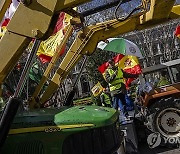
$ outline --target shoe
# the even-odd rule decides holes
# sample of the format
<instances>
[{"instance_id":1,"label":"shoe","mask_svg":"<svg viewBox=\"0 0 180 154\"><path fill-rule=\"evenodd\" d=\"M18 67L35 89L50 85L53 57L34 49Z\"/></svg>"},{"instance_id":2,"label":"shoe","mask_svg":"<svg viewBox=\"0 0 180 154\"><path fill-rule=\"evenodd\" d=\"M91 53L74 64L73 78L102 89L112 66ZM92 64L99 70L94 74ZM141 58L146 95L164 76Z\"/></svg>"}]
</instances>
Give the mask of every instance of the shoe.
<instances>
[{"instance_id":1,"label":"shoe","mask_svg":"<svg viewBox=\"0 0 180 154\"><path fill-rule=\"evenodd\" d=\"M125 116L124 120L126 121L130 121L131 120L129 116L127 117Z\"/></svg>"},{"instance_id":2,"label":"shoe","mask_svg":"<svg viewBox=\"0 0 180 154\"><path fill-rule=\"evenodd\" d=\"M125 115L125 117L129 117L129 113L127 112L123 115Z\"/></svg>"},{"instance_id":3,"label":"shoe","mask_svg":"<svg viewBox=\"0 0 180 154\"><path fill-rule=\"evenodd\" d=\"M126 113L125 114L125 120L127 121L131 120L131 117L128 112Z\"/></svg>"}]
</instances>

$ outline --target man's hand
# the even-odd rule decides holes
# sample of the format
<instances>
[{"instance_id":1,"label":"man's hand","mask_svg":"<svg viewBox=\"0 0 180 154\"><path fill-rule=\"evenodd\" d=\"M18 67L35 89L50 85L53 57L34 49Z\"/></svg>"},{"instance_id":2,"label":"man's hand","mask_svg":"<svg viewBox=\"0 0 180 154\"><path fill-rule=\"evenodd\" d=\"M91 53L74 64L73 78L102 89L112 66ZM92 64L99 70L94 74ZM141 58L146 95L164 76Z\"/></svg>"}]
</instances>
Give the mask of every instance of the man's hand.
<instances>
[{"instance_id":1,"label":"man's hand","mask_svg":"<svg viewBox=\"0 0 180 154\"><path fill-rule=\"evenodd\" d=\"M117 75L118 70L115 70L114 74Z\"/></svg>"}]
</instances>

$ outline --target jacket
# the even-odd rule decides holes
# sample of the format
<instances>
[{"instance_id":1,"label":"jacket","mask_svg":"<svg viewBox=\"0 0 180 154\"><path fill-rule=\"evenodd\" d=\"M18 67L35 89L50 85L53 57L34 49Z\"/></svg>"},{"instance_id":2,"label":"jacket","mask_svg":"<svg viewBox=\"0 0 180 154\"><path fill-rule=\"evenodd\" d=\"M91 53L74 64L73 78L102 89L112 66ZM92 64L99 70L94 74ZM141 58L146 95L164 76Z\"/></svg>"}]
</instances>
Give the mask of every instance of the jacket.
<instances>
[{"instance_id":1,"label":"jacket","mask_svg":"<svg viewBox=\"0 0 180 154\"><path fill-rule=\"evenodd\" d=\"M137 78L138 76L139 75L130 74L125 72L120 68L116 66L112 67L109 67L105 72L105 79L108 84L109 84L110 90L112 96L117 94L120 93L124 93L125 95L126 91L126 87L123 79L121 78ZM116 88L114 89L115 90L111 89L111 84L114 80L118 80L116 79L119 78L120 82L119 80L119 85L116 85ZM122 74L122 77L118 76L120 77L117 77L117 75ZM110 70L113 70L114 74L113 72L111 75ZM120 73L121 72L123 73Z\"/></svg>"},{"instance_id":2,"label":"jacket","mask_svg":"<svg viewBox=\"0 0 180 154\"><path fill-rule=\"evenodd\" d=\"M101 102L104 106L111 106L111 96L110 96L104 92L102 92L100 96Z\"/></svg>"}]
</instances>

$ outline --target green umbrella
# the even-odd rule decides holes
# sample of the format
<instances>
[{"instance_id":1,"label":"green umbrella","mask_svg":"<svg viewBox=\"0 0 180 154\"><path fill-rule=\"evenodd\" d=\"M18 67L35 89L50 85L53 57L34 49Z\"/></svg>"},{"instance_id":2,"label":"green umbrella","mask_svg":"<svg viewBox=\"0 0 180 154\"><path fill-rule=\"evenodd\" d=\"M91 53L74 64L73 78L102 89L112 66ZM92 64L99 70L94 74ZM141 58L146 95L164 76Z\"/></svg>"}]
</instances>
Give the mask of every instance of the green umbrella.
<instances>
[{"instance_id":1,"label":"green umbrella","mask_svg":"<svg viewBox=\"0 0 180 154\"><path fill-rule=\"evenodd\" d=\"M97 48L99 48L103 50L110 51L121 54L126 55L132 55L136 56L140 58L143 58L143 56L138 46L134 43L126 39L120 38L110 38L105 41L101 41L98 43Z\"/></svg>"}]
</instances>

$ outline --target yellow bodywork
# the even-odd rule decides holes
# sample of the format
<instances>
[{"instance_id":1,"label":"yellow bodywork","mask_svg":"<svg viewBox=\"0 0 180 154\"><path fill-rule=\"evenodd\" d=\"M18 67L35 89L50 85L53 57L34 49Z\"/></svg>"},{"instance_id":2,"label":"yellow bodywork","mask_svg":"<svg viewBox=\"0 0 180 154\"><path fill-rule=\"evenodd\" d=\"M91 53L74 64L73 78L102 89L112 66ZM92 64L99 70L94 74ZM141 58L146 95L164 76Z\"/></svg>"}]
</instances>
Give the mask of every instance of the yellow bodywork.
<instances>
[{"instance_id":1,"label":"yellow bodywork","mask_svg":"<svg viewBox=\"0 0 180 154\"><path fill-rule=\"evenodd\" d=\"M87 127L92 127L95 125L93 124L75 124L73 125L62 125L52 126L48 126L36 127L24 128L10 129L9 134L20 134L25 133L40 132L49 132L53 130L58 131L60 131L64 129L80 128Z\"/></svg>"},{"instance_id":2,"label":"yellow bodywork","mask_svg":"<svg viewBox=\"0 0 180 154\"><path fill-rule=\"evenodd\" d=\"M180 17L180 6L173 6L176 0L151 0L150 2L151 6L149 11L145 11L134 15L126 20L121 22L116 20L112 20L92 26L84 27L83 31L79 31L79 32L74 42L67 53L49 84L46 90L40 99L40 103L43 103L51 97L65 78L69 72L75 65L83 55L91 55L94 51L99 41L102 40L136 30L140 30L172 20ZM12 69L23 52L25 48L31 40L31 38L35 38L42 39L48 37L48 36L52 29L51 25L51 21L54 14L60 11L64 11L69 12L66 10L87 2L89 1L85 0L50 0L46 1L42 0L34 0L29 6L25 6L22 4L20 4L12 19L7 27L7 31L3 37L0 42L0 83L2 83L8 74ZM44 82L48 77L48 72L53 68L49 66L44 75L41 83L35 91L34 98L36 98ZM146 2L148 2L147 0L143 0L143 6L147 6ZM34 100L30 106L33 108L36 99L32 99ZM0 12L0 18L2 15Z\"/></svg>"}]
</instances>

